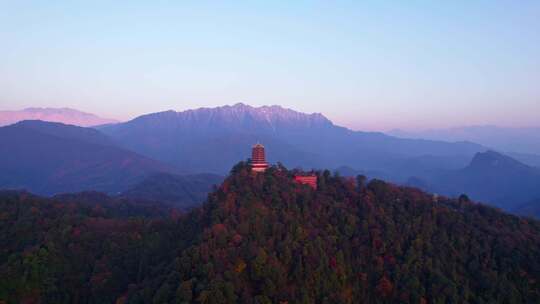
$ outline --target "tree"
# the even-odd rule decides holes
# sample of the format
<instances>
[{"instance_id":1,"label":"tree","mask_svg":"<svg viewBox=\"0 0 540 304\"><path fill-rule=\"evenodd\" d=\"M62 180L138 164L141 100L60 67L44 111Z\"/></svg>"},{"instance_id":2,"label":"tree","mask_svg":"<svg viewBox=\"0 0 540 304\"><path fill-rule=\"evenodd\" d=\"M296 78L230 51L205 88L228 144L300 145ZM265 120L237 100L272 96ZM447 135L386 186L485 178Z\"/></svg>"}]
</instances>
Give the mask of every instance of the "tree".
<instances>
[{"instance_id":1,"label":"tree","mask_svg":"<svg viewBox=\"0 0 540 304\"><path fill-rule=\"evenodd\" d=\"M366 182L367 178L365 175L357 175L356 179L357 183L357 187L360 192L364 190L366 186Z\"/></svg>"}]
</instances>

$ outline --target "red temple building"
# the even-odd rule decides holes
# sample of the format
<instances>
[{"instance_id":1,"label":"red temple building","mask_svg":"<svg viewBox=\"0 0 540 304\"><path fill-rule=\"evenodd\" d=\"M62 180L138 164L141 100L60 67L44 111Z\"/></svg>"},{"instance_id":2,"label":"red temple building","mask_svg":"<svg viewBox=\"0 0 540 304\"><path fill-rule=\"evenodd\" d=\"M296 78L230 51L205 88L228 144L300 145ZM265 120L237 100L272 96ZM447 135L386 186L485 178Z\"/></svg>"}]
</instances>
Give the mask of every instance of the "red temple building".
<instances>
[{"instance_id":1,"label":"red temple building","mask_svg":"<svg viewBox=\"0 0 540 304\"><path fill-rule=\"evenodd\" d=\"M264 172L269 166L269 165L266 161L265 154L265 150L264 146L260 144L257 144L252 147L252 156L250 164L253 172Z\"/></svg>"},{"instance_id":2,"label":"red temple building","mask_svg":"<svg viewBox=\"0 0 540 304\"><path fill-rule=\"evenodd\" d=\"M270 166L266 160L265 151L264 145L257 143L252 148L252 156L250 161L250 165L253 172L264 172ZM310 174L300 174L294 175L294 181L298 183L307 185L316 190L317 188L317 183L318 179L317 175L312 173Z\"/></svg>"},{"instance_id":3,"label":"red temple building","mask_svg":"<svg viewBox=\"0 0 540 304\"><path fill-rule=\"evenodd\" d=\"M317 176L314 174L310 174L312 175L295 175L294 178L295 181L301 184L305 184L310 186L311 187L316 190L317 188Z\"/></svg>"}]
</instances>

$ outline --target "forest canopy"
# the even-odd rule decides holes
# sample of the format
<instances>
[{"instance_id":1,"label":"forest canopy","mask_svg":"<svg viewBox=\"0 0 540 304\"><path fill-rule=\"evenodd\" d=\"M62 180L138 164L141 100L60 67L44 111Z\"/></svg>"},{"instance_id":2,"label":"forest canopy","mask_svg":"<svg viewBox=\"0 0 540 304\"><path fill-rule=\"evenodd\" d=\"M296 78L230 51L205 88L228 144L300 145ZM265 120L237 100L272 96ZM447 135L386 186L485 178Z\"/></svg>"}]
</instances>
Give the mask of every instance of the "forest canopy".
<instances>
[{"instance_id":1,"label":"forest canopy","mask_svg":"<svg viewBox=\"0 0 540 304\"><path fill-rule=\"evenodd\" d=\"M0 192L0 302L11 303L361 303L536 303L540 302L540 222L507 214L496 209L471 202L465 196L455 199L434 196L413 188L401 187L378 180L366 181L365 177L347 178L325 171L318 172L318 190L295 183L292 177L295 172L276 165L263 173L253 174L246 163L242 162L235 166L221 185L209 195L203 206L186 213L157 204L150 204L132 199L115 199L95 192L44 198L21 192Z\"/></svg>"}]
</instances>

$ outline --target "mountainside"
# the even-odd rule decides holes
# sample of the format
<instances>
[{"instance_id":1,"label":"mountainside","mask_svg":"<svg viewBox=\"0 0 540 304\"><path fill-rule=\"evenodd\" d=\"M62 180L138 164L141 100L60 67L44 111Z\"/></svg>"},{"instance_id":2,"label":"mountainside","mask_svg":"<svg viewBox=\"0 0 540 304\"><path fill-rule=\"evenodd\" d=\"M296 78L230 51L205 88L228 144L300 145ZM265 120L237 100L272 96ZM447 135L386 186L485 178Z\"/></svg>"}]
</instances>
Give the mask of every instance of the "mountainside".
<instances>
[{"instance_id":1,"label":"mountainside","mask_svg":"<svg viewBox=\"0 0 540 304\"><path fill-rule=\"evenodd\" d=\"M136 199L143 199L170 205L183 210L199 206L206 200L208 194L212 191L214 186L221 183L223 177L218 175L208 174L182 175L176 175L165 173L161 173L150 176L122 193L121 197Z\"/></svg>"},{"instance_id":2,"label":"mountainside","mask_svg":"<svg viewBox=\"0 0 540 304\"><path fill-rule=\"evenodd\" d=\"M0 300L11 302L61 303L66 302L111 303L460 303L537 303L540 299L540 222L505 214L492 208L472 203L464 198L457 200L433 196L415 189L395 186L375 179L366 185L325 172L318 172L318 190L292 182L292 172L282 167L274 167L261 174L252 174L246 163L239 163L218 189L211 194L204 206L180 217L173 213L149 217L125 217L131 204L96 200L93 204L77 202L77 197L49 199L36 198L26 194L0 193L0 241Z\"/></svg>"},{"instance_id":3,"label":"mountainside","mask_svg":"<svg viewBox=\"0 0 540 304\"><path fill-rule=\"evenodd\" d=\"M418 138L449 141L468 141L478 143L502 151L529 154L540 154L540 128L536 127L526 128L509 128L487 125L489 126L474 126L444 129L436 129L413 132L401 130L392 130L387 134L405 138Z\"/></svg>"},{"instance_id":4,"label":"mountainside","mask_svg":"<svg viewBox=\"0 0 540 304\"><path fill-rule=\"evenodd\" d=\"M28 108L18 111L0 111L0 126L10 125L23 120L39 120L53 122L57 122L86 127L113 123L117 123L118 120L102 118L90 113L87 113L68 108Z\"/></svg>"},{"instance_id":5,"label":"mountainside","mask_svg":"<svg viewBox=\"0 0 540 304\"><path fill-rule=\"evenodd\" d=\"M114 146L115 144L112 139L100 132L94 129L59 123L48 122L39 120L25 120L15 124L13 127L23 128L43 134L54 136L54 137L68 140L72 140L106 146Z\"/></svg>"},{"instance_id":6,"label":"mountainside","mask_svg":"<svg viewBox=\"0 0 540 304\"><path fill-rule=\"evenodd\" d=\"M537 199L530 201L515 208L513 209L514 213L524 216L540 219L540 198L537 198Z\"/></svg>"},{"instance_id":7,"label":"mountainside","mask_svg":"<svg viewBox=\"0 0 540 304\"><path fill-rule=\"evenodd\" d=\"M513 152L515 153L505 153L509 156L523 163L533 167L540 168L540 155L523 153L517 153Z\"/></svg>"},{"instance_id":8,"label":"mountainside","mask_svg":"<svg viewBox=\"0 0 540 304\"><path fill-rule=\"evenodd\" d=\"M470 164L463 169L445 172L431 179L422 181L428 185L421 185L417 183L411 184L430 191L443 194L456 196L465 193L473 199L492 204L510 211L533 199L540 198L540 170L526 165L509 157L493 151L486 151L488 152L476 154Z\"/></svg>"},{"instance_id":9,"label":"mountainside","mask_svg":"<svg viewBox=\"0 0 540 304\"><path fill-rule=\"evenodd\" d=\"M56 123L36 121L24 121L16 124L0 128L0 162L0 188L9 189L26 189L35 193L48 195L63 192L73 192L87 190L93 190L114 193L124 190L148 176L157 172L176 172L171 167L118 147L114 146L112 140L95 130Z\"/></svg>"},{"instance_id":10,"label":"mountainside","mask_svg":"<svg viewBox=\"0 0 540 304\"><path fill-rule=\"evenodd\" d=\"M169 111L141 116L128 122L100 127L99 129L127 148L156 159L173 164L183 169L193 172L211 172L223 175L238 159L248 158L249 149L254 142L262 142L267 149L269 160L273 162L279 161L291 167L301 166L307 168L334 168L345 165L368 170L384 170L397 179L405 179L409 173L402 169L411 158L438 157L442 159L417 170L430 170L434 164L436 168L458 168L464 166L476 152L484 151L484 147L469 143L449 143L432 141L401 139L377 133L356 132L337 126L320 114L306 114L275 106L257 108L242 104L213 108L205 108L180 112Z\"/></svg>"}]
</instances>

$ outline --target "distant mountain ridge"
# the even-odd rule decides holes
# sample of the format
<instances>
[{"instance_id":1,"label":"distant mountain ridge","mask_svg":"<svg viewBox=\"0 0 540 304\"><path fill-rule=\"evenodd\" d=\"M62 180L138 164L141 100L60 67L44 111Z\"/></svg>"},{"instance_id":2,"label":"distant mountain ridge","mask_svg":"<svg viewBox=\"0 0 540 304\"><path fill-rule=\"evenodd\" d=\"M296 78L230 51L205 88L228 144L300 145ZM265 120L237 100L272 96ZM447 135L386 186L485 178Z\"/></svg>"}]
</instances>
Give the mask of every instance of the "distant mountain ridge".
<instances>
[{"instance_id":1,"label":"distant mountain ridge","mask_svg":"<svg viewBox=\"0 0 540 304\"><path fill-rule=\"evenodd\" d=\"M130 127L150 127L158 129L175 129L185 131L203 132L213 128L218 128L215 132L233 130L237 131L250 132L256 131L268 133L278 132L282 129L293 129L318 128L332 126L334 124L320 113L306 114L298 112L278 106L264 106L256 108L242 103L238 103L232 106L225 106L213 108L202 108L178 112L171 110L143 115L125 123L109 126L105 126L103 130L118 129L126 129Z\"/></svg>"},{"instance_id":2,"label":"distant mountain ridge","mask_svg":"<svg viewBox=\"0 0 540 304\"><path fill-rule=\"evenodd\" d=\"M104 118L98 116L94 114L84 112L69 108L44 108L33 107L15 111L0 111L0 126L8 125L25 120L38 120L68 124L85 127L113 123L117 123L117 120Z\"/></svg>"},{"instance_id":3,"label":"distant mountain ridge","mask_svg":"<svg viewBox=\"0 0 540 304\"><path fill-rule=\"evenodd\" d=\"M516 207L540 198L537 169L473 143L463 142L453 143L429 140L397 138L380 133L354 131L336 125L319 113L307 114L276 106L253 107L240 103L230 106L189 110L181 112L167 111L144 115L124 123L111 124L90 128L40 121L23 121L0 129L0 141L7 143L0 148L0 188L17 189L24 188L36 193L49 195L58 193L94 190L114 194L122 193L131 197L140 196L148 199L168 201L183 207L200 202L217 178L200 173L211 173L217 176L225 176L232 164L250 157L250 148L256 141L266 145L267 157L271 163L281 162L289 168L302 167L306 169L335 168L346 175L361 174L402 184L408 184L437 193L455 196L465 193L476 199L514 212ZM191 178L174 176L176 174L191 174Z\"/></svg>"},{"instance_id":4,"label":"distant mountain ridge","mask_svg":"<svg viewBox=\"0 0 540 304\"><path fill-rule=\"evenodd\" d=\"M208 126L219 125L221 123L227 123L229 128L243 128L251 126L250 123L257 123L256 127L261 130L274 131L281 127L288 127L311 128L319 126L330 126L334 124L320 113L306 114L275 105L269 106L254 107L241 103L230 106L225 106L213 108L203 108L188 110L181 112L168 111L162 113L174 113L181 123L187 123L186 127L195 122L206 122Z\"/></svg>"},{"instance_id":5,"label":"distant mountain ridge","mask_svg":"<svg viewBox=\"0 0 540 304\"><path fill-rule=\"evenodd\" d=\"M473 158L467 170L495 170L499 169L508 170L521 170L534 172L536 170L512 158L496 152L490 150L483 153L477 153Z\"/></svg>"},{"instance_id":6,"label":"distant mountain ridge","mask_svg":"<svg viewBox=\"0 0 540 304\"><path fill-rule=\"evenodd\" d=\"M179 172L175 168L116 146L109 138L96 130L57 123L38 121L23 121L10 126L0 127L0 161L0 188L7 189L26 189L34 193L48 195L66 192L75 192L91 190L113 193L123 191L152 174L159 172Z\"/></svg>"},{"instance_id":7,"label":"distant mountain ridge","mask_svg":"<svg viewBox=\"0 0 540 304\"><path fill-rule=\"evenodd\" d=\"M540 127L524 127L520 128L502 127L490 125L481 125L477 126L471 126L442 129L434 129L415 131L407 131L398 129L387 132L387 134L403 138L420 138L436 140L453 141L469 141L481 144L501 151L526 154L536 154L540 155Z\"/></svg>"},{"instance_id":8,"label":"distant mountain ridge","mask_svg":"<svg viewBox=\"0 0 540 304\"><path fill-rule=\"evenodd\" d=\"M231 106L225 106L213 108L203 108L181 112L169 111L144 115L127 122L97 128L125 147L145 155L177 166L193 172L211 172L223 175L237 160L248 158L251 145L258 141L267 146L269 161L280 161L291 167L300 166L307 168L337 167L347 165L357 168L396 171L407 159L427 156L460 158L458 162L438 162L444 167L465 165L476 152L485 151L484 147L471 143L451 143L423 140L413 140L396 138L379 133L354 131L335 125L320 113L307 114L276 106L254 107L240 103Z\"/></svg>"},{"instance_id":9,"label":"distant mountain ridge","mask_svg":"<svg viewBox=\"0 0 540 304\"><path fill-rule=\"evenodd\" d=\"M105 135L95 129L60 123L50 122L38 120L26 120L15 123L13 127L23 128L60 138L79 141L101 145L108 146L116 145L115 144L112 139Z\"/></svg>"},{"instance_id":10,"label":"distant mountain ridge","mask_svg":"<svg viewBox=\"0 0 540 304\"><path fill-rule=\"evenodd\" d=\"M495 205L508 211L517 211L523 204L540 199L540 169L528 166L512 158L494 151L487 151L475 155L467 167L460 169L440 172L431 178L415 178L410 180L408 184L433 192L448 195L457 196L461 194L468 194L472 199Z\"/></svg>"}]
</instances>

